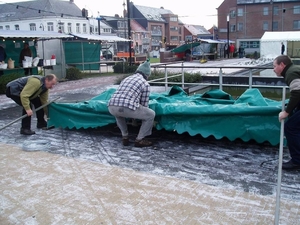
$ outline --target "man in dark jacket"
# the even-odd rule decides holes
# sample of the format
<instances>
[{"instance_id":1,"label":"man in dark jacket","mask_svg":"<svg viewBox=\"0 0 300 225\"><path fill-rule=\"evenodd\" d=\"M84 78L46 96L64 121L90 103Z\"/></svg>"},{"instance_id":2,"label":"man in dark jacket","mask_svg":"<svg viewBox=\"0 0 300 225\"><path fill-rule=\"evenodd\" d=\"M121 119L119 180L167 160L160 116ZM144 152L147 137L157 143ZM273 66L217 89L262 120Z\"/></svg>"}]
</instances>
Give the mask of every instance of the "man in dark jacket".
<instances>
[{"instance_id":1,"label":"man in dark jacket","mask_svg":"<svg viewBox=\"0 0 300 225\"><path fill-rule=\"evenodd\" d=\"M300 107L300 66L294 65L291 59L286 55L280 55L274 59L273 64L275 75L284 77L285 81L290 89L290 96L289 101L284 111L279 113L279 122L287 118L284 126L284 130L291 158L291 160L285 163L283 163L282 168L287 170L300 169Z\"/></svg>"},{"instance_id":2,"label":"man in dark jacket","mask_svg":"<svg viewBox=\"0 0 300 225\"><path fill-rule=\"evenodd\" d=\"M22 115L28 115L22 121L22 125L20 133L26 135L31 135L36 133L31 130L31 117L33 114L31 107L32 103L36 109L37 108L47 103L48 99L49 90L57 83L57 79L54 74L50 74L45 76L46 77L35 75L19 78L10 82L6 86L6 96L13 100L19 105L23 107ZM44 118L44 115L48 115L47 107L43 107L45 109L36 111L37 121L37 128L47 128L47 123Z\"/></svg>"}]
</instances>

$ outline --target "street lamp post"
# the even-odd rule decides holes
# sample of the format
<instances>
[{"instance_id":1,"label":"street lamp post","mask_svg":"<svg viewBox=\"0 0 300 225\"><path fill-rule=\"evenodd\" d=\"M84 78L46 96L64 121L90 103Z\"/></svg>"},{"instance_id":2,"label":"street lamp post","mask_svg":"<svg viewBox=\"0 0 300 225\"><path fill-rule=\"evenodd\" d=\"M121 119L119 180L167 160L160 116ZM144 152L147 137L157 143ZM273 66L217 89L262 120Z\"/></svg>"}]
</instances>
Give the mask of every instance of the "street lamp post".
<instances>
[{"instance_id":1,"label":"street lamp post","mask_svg":"<svg viewBox=\"0 0 300 225\"><path fill-rule=\"evenodd\" d=\"M98 11L98 17L96 18L98 22L98 33L100 36L101 32L101 26L100 28L101 24L100 26L100 21L103 19L100 15Z\"/></svg>"},{"instance_id":2,"label":"street lamp post","mask_svg":"<svg viewBox=\"0 0 300 225\"><path fill-rule=\"evenodd\" d=\"M126 7L125 9L126 5L124 0L123 3L123 11L124 25L124 37L126 40Z\"/></svg>"},{"instance_id":3,"label":"street lamp post","mask_svg":"<svg viewBox=\"0 0 300 225\"><path fill-rule=\"evenodd\" d=\"M132 40L131 39L131 33L130 18L130 9L129 0L127 0L127 15L128 27L127 25L128 29L128 39ZM131 43L132 45L131 41L128 42L129 46L129 64L131 67L132 63L132 58Z\"/></svg>"},{"instance_id":4,"label":"street lamp post","mask_svg":"<svg viewBox=\"0 0 300 225\"><path fill-rule=\"evenodd\" d=\"M227 56L229 59L229 15L227 15Z\"/></svg>"}]
</instances>

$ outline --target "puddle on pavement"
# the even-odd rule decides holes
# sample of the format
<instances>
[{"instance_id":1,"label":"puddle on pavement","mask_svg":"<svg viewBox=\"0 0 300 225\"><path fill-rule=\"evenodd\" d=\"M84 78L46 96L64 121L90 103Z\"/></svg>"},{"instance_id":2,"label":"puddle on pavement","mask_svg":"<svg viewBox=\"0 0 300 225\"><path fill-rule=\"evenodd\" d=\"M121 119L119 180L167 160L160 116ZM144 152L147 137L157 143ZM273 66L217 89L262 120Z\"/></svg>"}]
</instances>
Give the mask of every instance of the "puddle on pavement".
<instances>
[{"instance_id":1,"label":"puddle on pavement","mask_svg":"<svg viewBox=\"0 0 300 225\"><path fill-rule=\"evenodd\" d=\"M52 143L47 140L32 140L28 141L24 141L23 146L22 144L22 149L25 151L45 151L50 150L51 144Z\"/></svg>"}]
</instances>

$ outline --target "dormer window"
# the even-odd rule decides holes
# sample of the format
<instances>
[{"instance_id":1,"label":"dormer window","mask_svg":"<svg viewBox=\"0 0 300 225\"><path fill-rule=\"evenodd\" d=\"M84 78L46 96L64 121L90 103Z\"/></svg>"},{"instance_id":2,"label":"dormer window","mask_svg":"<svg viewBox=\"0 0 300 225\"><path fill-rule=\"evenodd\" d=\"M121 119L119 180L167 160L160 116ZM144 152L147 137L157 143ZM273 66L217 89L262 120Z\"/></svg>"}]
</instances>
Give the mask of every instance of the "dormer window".
<instances>
[{"instance_id":1,"label":"dormer window","mask_svg":"<svg viewBox=\"0 0 300 225\"><path fill-rule=\"evenodd\" d=\"M153 16L149 14L147 14L147 16L149 19L153 19Z\"/></svg>"}]
</instances>

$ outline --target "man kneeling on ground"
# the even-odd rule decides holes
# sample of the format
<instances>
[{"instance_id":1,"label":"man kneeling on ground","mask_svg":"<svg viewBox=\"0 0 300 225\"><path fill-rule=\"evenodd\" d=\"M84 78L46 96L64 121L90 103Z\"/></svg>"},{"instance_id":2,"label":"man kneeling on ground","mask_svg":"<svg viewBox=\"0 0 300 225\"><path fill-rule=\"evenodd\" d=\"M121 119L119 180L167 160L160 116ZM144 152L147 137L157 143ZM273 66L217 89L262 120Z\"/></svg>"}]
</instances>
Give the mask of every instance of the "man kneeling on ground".
<instances>
[{"instance_id":1,"label":"man kneeling on ground","mask_svg":"<svg viewBox=\"0 0 300 225\"><path fill-rule=\"evenodd\" d=\"M146 61L139 66L134 74L124 79L121 83L118 88L112 96L108 103L108 109L111 114L116 117L116 122L118 126L121 131L123 139L123 145L125 146L129 145L128 129L127 127L126 118L129 118L141 120L142 122L140 129L135 141L135 147L144 147L151 146L153 143L143 138L152 134L152 130L155 114L153 110L148 107L149 102L150 90L150 86L147 80L151 73L151 69L149 61Z\"/></svg>"}]
</instances>

